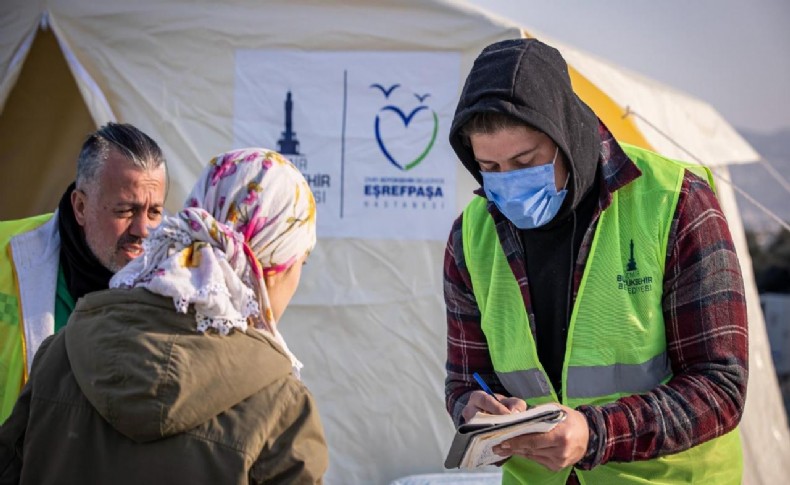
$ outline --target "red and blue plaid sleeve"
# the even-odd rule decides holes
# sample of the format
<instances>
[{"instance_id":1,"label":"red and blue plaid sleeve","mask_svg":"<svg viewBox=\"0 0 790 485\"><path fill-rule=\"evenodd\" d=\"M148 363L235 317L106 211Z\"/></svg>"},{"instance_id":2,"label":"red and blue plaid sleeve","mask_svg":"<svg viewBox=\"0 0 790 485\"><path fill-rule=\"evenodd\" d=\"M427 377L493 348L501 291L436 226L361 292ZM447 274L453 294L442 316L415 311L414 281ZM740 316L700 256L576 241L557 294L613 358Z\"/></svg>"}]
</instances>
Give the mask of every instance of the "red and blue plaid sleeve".
<instances>
[{"instance_id":1,"label":"red and blue plaid sleeve","mask_svg":"<svg viewBox=\"0 0 790 485\"><path fill-rule=\"evenodd\" d=\"M739 263L725 217L714 194L705 181L687 171L671 229L663 288L663 304L668 352L674 378L646 394L630 396L601 407L583 406L579 408L591 423L597 441L579 465L584 469L611 461L644 460L683 451L731 431L740 422L744 404L748 373L748 331L746 303Z\"/></svg>"}]
</instances>

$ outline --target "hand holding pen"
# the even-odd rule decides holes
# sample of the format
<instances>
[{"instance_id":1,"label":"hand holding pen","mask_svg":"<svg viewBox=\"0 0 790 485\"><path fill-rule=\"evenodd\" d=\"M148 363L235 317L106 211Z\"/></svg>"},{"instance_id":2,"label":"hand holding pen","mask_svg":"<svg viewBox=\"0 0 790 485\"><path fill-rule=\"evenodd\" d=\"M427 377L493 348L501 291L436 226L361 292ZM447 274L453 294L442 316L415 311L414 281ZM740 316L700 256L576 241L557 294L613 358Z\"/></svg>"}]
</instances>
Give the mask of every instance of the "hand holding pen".
<instances>
[{"instance_id":1,"label":"hand holding pen","mask_svg":"<svg viewBox=\"0 0 790 485\"><path fill-rule=\"evenodd\" d=\"M477 372L474 372L473 375L474 378L480 386L482 390L486 392L486 394L490 395L500 403L504 405L502 402L494 393Z\"/></svg>"},{"instance_id":2,"label":"hand holding pen","mask_svg":"<svg viewBox=\"0 0 790 485\"><path fill-rule=\"evenodd\" d=\"M478 391L472 392L467 403L462 412L463 420L469 420L476 412L482 412L490 414L507 414L526 410L527 406L525 402L521 399L513 397L505 397L501 398L495 394L478 373L474 372L473 377L480 387L482 391ZM487 397L492 396L493 400Z\"/></svg>"}]
</instances>

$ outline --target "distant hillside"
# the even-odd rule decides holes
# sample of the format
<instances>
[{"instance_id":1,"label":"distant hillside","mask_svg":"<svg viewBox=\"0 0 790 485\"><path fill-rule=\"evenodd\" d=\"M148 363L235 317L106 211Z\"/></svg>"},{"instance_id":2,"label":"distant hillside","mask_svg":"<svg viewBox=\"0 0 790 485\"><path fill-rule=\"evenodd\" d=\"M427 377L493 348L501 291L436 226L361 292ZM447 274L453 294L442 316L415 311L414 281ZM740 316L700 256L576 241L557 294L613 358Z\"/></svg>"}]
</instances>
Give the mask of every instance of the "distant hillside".
<instances>
[{"instance_id":1,"label":"distant hillside","mask_svg":"<svg viewBox=\"0 0 790 485\"><path fill-rule=\"evenodd\" d=\"M790 222L790 194L762 164L755 164L737 165L730 167L732 178L734 183L772 211L786 221ZM739 128L739 132L778 172L790 184L790 129L783 130L772 134L761 134ZM739 194L736 193L736 200L746 229L757 232L775 232L780 228L776 222Z\"/></svg>"}]
</instances>

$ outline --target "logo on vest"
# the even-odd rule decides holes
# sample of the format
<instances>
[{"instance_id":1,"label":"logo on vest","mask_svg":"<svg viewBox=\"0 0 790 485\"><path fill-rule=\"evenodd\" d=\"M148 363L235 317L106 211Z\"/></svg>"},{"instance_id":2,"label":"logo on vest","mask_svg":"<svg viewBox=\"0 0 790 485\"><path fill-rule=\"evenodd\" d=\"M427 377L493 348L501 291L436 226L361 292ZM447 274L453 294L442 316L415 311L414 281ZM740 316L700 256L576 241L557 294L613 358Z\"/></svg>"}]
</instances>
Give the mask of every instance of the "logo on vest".
<instances>
[{"instance_id":1,"label":"logo on vest","mask_svg":"<svg viewBox=\"0 0 790 485\"><path fill-rule=\"evenodd\" d=\"M618 289L626 291L630 294L644 293L652 291L653 280L652 276L641 276L639 271L634 251L634 242L631 238L630 245L630 256L628 261L625 266L625 270L623 274L617 274L617 281Z\"/></svg>"}]
</instances>

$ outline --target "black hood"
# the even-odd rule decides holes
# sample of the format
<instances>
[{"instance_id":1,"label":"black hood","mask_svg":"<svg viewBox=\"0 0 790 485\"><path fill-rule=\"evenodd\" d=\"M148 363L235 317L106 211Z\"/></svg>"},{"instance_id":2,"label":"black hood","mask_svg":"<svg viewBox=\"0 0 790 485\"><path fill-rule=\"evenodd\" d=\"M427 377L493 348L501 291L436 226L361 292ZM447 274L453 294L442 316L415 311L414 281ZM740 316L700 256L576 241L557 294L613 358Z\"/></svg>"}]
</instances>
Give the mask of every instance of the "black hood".
<instances>
[{"instance_id":1,"label":"black hood","mask_svg":"<svg viewBox=\"0 0 790 485\"><path fill-rule=\"evenodd\" d=\"M460 160L482 186L482 178L472 151L460 135L460 129L474 114L482 112L499 112L521 120L546 134L556 143L568 162L571 175L568 187L569 192L562 213L574 209L590 188L594 180L600 149L597 115L573 92L566 63L558 50L535 39L514 39L495 43L485 48L476 59L462 91L450 131L450 142Z\"/></svg>"}]
</instances>

